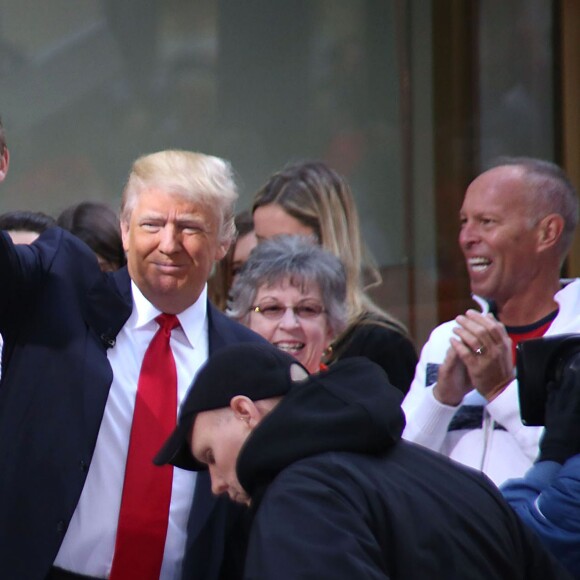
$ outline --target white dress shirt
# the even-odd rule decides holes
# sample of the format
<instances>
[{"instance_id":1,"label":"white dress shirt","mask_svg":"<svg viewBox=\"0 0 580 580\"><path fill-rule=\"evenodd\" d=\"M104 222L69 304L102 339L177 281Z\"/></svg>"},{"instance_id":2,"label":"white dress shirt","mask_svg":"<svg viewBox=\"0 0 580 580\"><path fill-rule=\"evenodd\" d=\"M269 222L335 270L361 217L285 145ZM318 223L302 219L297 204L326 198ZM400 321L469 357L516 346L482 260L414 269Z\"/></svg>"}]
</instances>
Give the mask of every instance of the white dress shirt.
<instances>
[{"instance_id":1,"label":"white dress shirt","mask_svg":"<svg viewBox=\"0 0 580 580\"><path fill-rule=\"evenodd\" d=\"M99 578L108 578L112 564L132 419L140 370L145 352L159 326L154 320L160 313L142 294L132 281L133 312L117 336L115 346L108 350L108 358L113 371L113 379L100 428L92 461L81 496L54 564L63 569ZM170 343L176 364L178 381L178 404L182 402L199 368L208 358L207 289L205 288L197 302L177 316L181 326L172 331ZM168 529L160 580L176 580L180 575L187 535L187 523L195 489L196 473L174 468Z\"/></svg>"}]
</instances>

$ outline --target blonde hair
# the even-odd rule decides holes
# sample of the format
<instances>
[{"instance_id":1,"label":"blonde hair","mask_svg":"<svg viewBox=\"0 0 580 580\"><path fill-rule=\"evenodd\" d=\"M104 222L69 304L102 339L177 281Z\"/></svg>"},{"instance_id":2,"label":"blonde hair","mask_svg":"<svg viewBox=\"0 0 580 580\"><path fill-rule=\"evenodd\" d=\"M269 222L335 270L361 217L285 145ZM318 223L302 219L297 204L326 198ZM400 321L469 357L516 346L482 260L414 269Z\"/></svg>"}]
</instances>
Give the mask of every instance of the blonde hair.
<instances>
[{"instance_id":1,"label":"blonde hair","mask_svg":"<svg viewBox=\"0 0 580 580\"><path fill-rule=\"evenodd\" d=\"M252 215L250 211L246 209L236 214L234 220L236 232L228 251L223 259L214 264L214 268L208 282L208 296L212 303L221 311L225 311L234 276L233 268L234 266L233 261L237 243L244 236L254 231L253 224Z\"/></svg>"},{"instance_id":2,"label":"blonde hair","mask_svg":"<svg viewBox=\"0 0 580 580\"><path fill-rule=\"evenodd\" d=\"M165 150L140 157L134 162L123 192L121 208L121 220L127 223L135 206L137 198L145 188L159 188L204 205L213 210L220 219L220 242L230 242L235 235L234 210L238 195L230 163L221 158L200 153L180 150Z\"/></svg>"},{"instance_id":3,"label":"blonde hair","mask_svg":"<svg viewBox=\"0 0 580 580\"><path fill-rule=\"evenodd\" d=\"M407 331L402 323L380 308L366 295L365 290L382 282L381 275L372 260L361 238L358 214L353 196L349 186L345 179L332 169L322 162L305 162L292 165L272 175L255 195L252 209L253 213L260 207L272 204L282 207L284 211L308 227L312 229L322 247L331 252L343 262L346 271L347 283L347 303L349 310L349 319L353 321L369 312L384 318L387 326L391 327L406 335Z\"/></svg>"}]
</instances>

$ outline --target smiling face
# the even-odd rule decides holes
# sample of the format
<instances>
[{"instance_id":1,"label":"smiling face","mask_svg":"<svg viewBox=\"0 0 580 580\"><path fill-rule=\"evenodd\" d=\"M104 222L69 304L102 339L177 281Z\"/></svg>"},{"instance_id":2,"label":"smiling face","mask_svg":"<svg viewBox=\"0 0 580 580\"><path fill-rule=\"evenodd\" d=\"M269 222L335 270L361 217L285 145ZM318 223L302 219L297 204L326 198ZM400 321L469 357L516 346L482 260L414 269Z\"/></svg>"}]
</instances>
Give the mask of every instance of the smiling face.
<instances>
[{"instance_id":1,"label":"smiling face","mask_svg":"<svg viewBox=\"0 0 580 580\"><path fill-rule=\"evenodd\" d=\"M147 299L160 310L167 313L178 314L194 303L202 291L214 262L224 257L229 245L220 241L219 233L220 223L218 216L206 206L157 188L148 188L141 192L127 221L123 220L121 225L124 248L127 254L127 262L130 276Z\"/></svg>"},{"instance_id":2,"label":"smiling face","mask_svg":"<svg viewBox=\"0 0 580 580\"><path fill-rule=\"evenodd\" d=\"M521 169L515 166L501 166L485 172L473 181L467 189L460 213L461 228L459 242L464 255L473 293L495 301L500 306L513 297L526 291L537 270L538 238L538 224L534 224L529 212L530 196L525 194L525 185L521 178Z\"/></svg>"},{"instance_id":3,"label":"smiling face","mask_svg":"<svg viewBox=\"0 0 580 580\"><path fill-rule=\"evenodd\" d=\"M314 230L289 214L279 205L272 203L257 208L254 212L253 217L256 238L260 241L280 235L296 235L311 236L315 235Z\"/></svg>"},{"instance_id":4,"label":"smiling face","mask_svg":"<svg viewBox=\"0 0 580 580\"><path fill-rule=\"evenodd\" d=\"M218 495L226 493L235 502L248 504L250 499L238 480L236 472L236 462L242 446L250 432L248 424L235 415L231 409L225 408L199 413L195 420L190 440L192 453L198 461L207 465L210 474L213 494Z\"/></svg>"},{"instance_id":5,"label":"smiling face","mask_svg":"<svg viewBox=\"0 0 580 580\"><path fill-rule=\"evenodd\" d=\"M276 346L292 355L311 373L319 372L322 355L332 340L332 335L327 315L323 312L317 316L310 317L298 316L291 308L287 308L278 320L271 319L259 312L250 311L248 326ZM301 307L315 311L323 309L324 303L318 287L315 283L297 286L293 285L286 279L270 286L264 285L257 290L254 305L263 309L283 307Z\"/></svg>"}]
</instances>

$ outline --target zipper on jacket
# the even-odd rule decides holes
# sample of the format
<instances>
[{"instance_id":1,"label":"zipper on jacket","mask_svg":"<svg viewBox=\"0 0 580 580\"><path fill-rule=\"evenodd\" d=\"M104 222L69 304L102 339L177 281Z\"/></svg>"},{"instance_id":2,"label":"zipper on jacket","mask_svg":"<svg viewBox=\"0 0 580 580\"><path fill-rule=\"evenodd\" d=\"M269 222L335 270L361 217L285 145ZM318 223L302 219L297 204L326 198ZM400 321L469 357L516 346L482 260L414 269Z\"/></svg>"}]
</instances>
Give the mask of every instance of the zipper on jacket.
<instances>
[{"instance_id":1,"label":"zipper on jacket","mask_svg":"<svg viewBox=\"0 0 580 580\"><path fill-rule=\"evenodd\" d=\"M492 436L493 428L493 420L489 413L488 414L487 409L484 405L483 412L482 422L483 440L483 446L481 459L480 464L480 471L485 472L488 448L490 444L490 440Z\"/></svg>"}]
</instances>

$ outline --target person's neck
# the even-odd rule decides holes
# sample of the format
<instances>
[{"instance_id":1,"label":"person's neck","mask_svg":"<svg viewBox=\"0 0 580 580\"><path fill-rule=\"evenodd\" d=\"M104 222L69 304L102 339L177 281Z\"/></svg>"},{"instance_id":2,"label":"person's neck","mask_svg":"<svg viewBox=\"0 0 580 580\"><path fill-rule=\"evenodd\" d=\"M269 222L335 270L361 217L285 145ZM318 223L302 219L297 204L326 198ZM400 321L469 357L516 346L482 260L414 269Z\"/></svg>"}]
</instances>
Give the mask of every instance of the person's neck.
<instances>
[{"instance_id":1,"label":"person's neck","mask_svg":"<svg viewBox=\"0 0 580 580\"><path fill-rule=\"evenodd\" d=\"M505 326L524 326L532 324L542 319L558 309L558 304L553 297L560 288L559 280L556 284L535 288L530 288L524 294L512 296L503 303L497 303L497 317Z\"/></svg>"}]
</instances>

